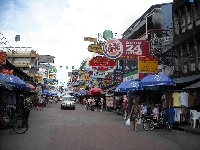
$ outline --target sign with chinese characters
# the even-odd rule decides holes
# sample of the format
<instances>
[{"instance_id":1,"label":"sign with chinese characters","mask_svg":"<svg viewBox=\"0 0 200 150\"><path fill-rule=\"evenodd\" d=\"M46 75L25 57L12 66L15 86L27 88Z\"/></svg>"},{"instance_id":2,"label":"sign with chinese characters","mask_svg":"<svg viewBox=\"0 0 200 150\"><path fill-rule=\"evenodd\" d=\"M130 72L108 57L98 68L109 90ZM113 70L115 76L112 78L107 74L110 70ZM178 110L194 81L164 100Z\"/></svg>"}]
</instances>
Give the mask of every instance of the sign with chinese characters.
<instances>
[{"instance_id":1,"label":"sign with chinese characters","mask_svg":"<svg viewBox=\"0 0 200 150\"><path fill-rule=\"evenodd\" d=\"M148 40L143 40L125 39L111 39L107 41L106 41L103 47L103 52L104 56L110 59L116 59L120 60L125 59L123 60L132 59L136 59L140 56L144 56L149 57L150 53L150 45Z\"/></svg>"},{"instance_id":2,"label":"sign with chinese characters","mask_svg":"<svg viewBox=\"0 0 200 150\"><path fill-rule=\"evenodd\" d=\"M84 77L84 81L89 81L90 79L89 74L85 74Z\"/></svg>"},{"instance_id":3,"label":"sign with chinese characters","mask_svg":"<svg viewBox=\"0 0 200 150\"><path fill-rule=\"evenodd\" d=\"M0 51L0 63L5 65L6 63L6 52Z\"/></svg>"},{"instance_id":4,"label":"sign with chinese characters","mask_svg":"<svg viewBox=\"0 0 200 150\"><path fill-rule=\"evenodd\" d=\"M88 51L91 52L97 53L102 55L103 53L102 46L104 45L101 43L99 44L90 44L88 47Z\"/></svg>"},{"instance_id":5,"label":"sign with chinese characters","mask_svg":"<svg viewBox=\"0 0 200 150\"><path fill-rule=\"evenodd\" d=\"M150 57L139 57L138 62L138 66L139 66L138 68L140 73L158 73L158 58Z\"/></svg>"},{"instance_id":6,"label":"sign with chinese characters","mask_svg":"<svg viewBox=\"0 0 200 150\"><path fill-rule=\"evenodd\" d=\"M84 36L84 41L95 42L97 42L97 38L85 37Z\"/></svg>"},{"instance_id":7,"label":"sign with chinese characters","mask_svg":"<svg viewBox=\"0 0 200 150\"><path fill-rule=\"evenodd\" d=\"M16 35L15 38L16 43L18 41L20 41L20 35Z\"/></svg>"},{"instance_id":8,"label":"sign with chinese characters","mask_svg":"<svg viewBox=\"0 0 200 150\"><path fill-rule=\"evenodd\" d=\"M39 55L39 57L38 62L41 63L54 63L54 59L55 57L54 56L46 55Z\"/></svg>"},{"instance_id":9,"label":"sign with chinese characters","mask_svg":"<svg viewBox=\"0 0 200 150\"><path fill-rule=\"evenodd\" d=\"M89 62L89 65L91 68L99 71L99 70L102 71L106 71L114 68L115 66L116 65L114 60L109 59L105 57L99 56L95 56L97 57L93 57Z\"/></svg>"}]
</instances>

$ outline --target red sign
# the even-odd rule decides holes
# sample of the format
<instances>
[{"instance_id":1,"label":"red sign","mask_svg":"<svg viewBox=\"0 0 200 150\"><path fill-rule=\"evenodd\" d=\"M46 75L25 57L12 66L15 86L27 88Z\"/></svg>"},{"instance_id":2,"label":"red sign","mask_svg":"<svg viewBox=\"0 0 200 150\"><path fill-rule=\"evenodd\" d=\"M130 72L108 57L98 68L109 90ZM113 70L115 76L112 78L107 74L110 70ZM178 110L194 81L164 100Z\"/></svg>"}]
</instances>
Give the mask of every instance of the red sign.
<instances>
[{"instance_id":1,"label":"red sign","mask_svg":"<svg viewBox=\"0 0 200 150\"><path fill-rule=\"evenodd\" d=\"M122 39L111 39L107 41L106 42L103 47L103 52L104 56L110 59L137 59L139 55L140 56L145 56L149 57L150 55L150 42L147 40Z\"/></svg>"},{"instance_id":2,"label":"red sign","mask_svg":"<svg viewBox=\"0 0 200 150\"><path fill-rule=\"evenodd\" d=\"M4 64L5 66L6 62L6 52L0 51L0 63Z\"/></svg>"},{"instance_id":3,"label":"red sign","mask_svg":"<svg viewBox=\"0 0 200 150\"><path fill-rule=\"evenodd\" d=\"M95 69L99 71L101 70L102 71L106 71L110 69L113 69L115 66L116 65L114 60L109 59L105 57L99 56L95 56L97 57L93 57L89 62L89 66L93 67L91 68L94 69Z\"/></svg>"},{"instance_id":4,"label":"red sign","mask_svg":"<svg viewBox=\"0 0 200 150\"><path fill-rule=\"evenodd\" d=\"M0 69L0 73L5 74L13 75L13 70L7 69Z\"/></svg>"}]
</instances>

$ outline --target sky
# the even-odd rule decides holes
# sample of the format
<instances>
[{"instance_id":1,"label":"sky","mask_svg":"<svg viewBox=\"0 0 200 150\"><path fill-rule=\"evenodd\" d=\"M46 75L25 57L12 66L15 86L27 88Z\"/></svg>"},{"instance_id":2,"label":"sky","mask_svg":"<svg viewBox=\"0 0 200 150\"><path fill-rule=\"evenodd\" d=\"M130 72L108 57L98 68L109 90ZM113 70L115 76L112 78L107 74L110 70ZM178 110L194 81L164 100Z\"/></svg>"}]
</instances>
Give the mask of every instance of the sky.
<instances>
[{"instance_id":1,"label":"sky","mask_svg":"<svg viewBox=\"0 0 200 150\"><path fill-rule=\"evenodd\" d=\"M104 30L110 30L114 33L117 33L115 38L121 38L121 35L144 13L153 5L172 2L174 0L0 0L0 31L5 38L0 37L0 42L5 40L9 42L6 46L32 47L33 50L37 50L38 54L43 55L51 55L56 57L53 65L57 67L57 79L61 82L68 82L68 71L72 71L71 66L75 66L75 69L78 69L82 61L87 57L92 57L92 53L87 51L88 46L93 43L84 41L84 37L90 37L97 38L98 32L101 36ZM15 42L15 35L20 35L20 42ZM69 65L69 69L65 68ZM6 45L0 45L1 47Z\"/></svg>"}]
</instances>

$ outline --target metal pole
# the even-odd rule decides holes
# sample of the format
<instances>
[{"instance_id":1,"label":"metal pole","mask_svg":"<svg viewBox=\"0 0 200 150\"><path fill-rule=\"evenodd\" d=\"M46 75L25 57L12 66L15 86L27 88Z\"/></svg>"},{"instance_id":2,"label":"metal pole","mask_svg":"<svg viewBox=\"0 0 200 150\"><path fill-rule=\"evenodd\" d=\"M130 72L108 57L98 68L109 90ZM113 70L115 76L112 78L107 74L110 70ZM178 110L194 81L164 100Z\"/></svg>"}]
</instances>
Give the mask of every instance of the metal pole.
<instances>
[{"instance_id":1,"label":"metal pole","mask_svg":"<svg viewBox=\"0 0 200 150\"><path fill-rule=\"evenodd\" d=\"M148 39L147 30L147 20L148 16L146 16L146 39Z\"/></svg>"}]
</instances>

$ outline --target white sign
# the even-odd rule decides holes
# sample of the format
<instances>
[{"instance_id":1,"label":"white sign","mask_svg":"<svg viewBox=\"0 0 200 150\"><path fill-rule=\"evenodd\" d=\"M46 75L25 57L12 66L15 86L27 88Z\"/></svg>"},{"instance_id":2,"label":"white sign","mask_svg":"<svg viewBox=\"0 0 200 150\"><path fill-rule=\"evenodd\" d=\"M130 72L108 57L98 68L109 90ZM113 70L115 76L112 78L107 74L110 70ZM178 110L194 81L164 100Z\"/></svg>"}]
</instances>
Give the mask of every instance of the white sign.
<instances>
[{"instance_id":1,"label":"white sign","mask_svg":"<svg viewBox=\"0 0 200 150\"><path fill-rule=\"evenodd\" d=\"M139 79L139 73L136 74L132 75L131 75L127 77L125 77L123 78L123 82L133 80Z\"/></svg>"}]
</instances>

